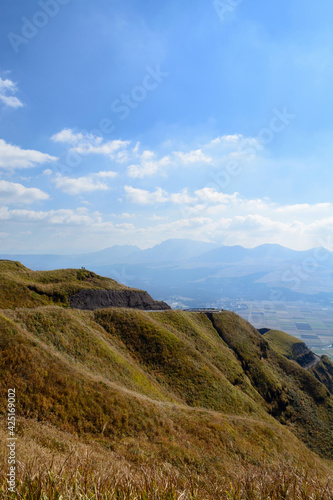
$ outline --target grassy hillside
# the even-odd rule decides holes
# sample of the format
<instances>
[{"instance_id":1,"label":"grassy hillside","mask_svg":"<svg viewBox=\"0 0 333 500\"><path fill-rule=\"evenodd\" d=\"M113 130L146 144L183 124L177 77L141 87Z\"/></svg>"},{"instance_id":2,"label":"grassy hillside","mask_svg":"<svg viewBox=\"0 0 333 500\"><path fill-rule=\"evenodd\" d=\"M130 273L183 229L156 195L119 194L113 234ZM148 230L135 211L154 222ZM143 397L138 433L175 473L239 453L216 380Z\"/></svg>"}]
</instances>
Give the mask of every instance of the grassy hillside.
<instances>
[{"instance_id":1,"label":"grassy hillside","mask_svg":"<svg viewBox=\"0 0 333 500\"><path fill-rule=\"evenodd\" d=\"M333 394L333 363L328 356L321 356L321 358L310 351L304 343L295 337L280 331L274 330L269 330L264 334L264 338L275 351L291 360L298 362L302 366L304 366L303 361L311 361L306 369L315 376L317 380L324 384L331 394ZM316 363L312 363L314 359Z\"/></svg>"},{"instance_id":2,"label":"grassy hillside","mask_svg":"<svg viewBox=\"0 0 333 500\"><path fill-rule=\"evenodd\" d=\"M269 343L272 348L280 354L288 358L288 359L292 359L296 360L295 351L295 347L299 344L304 344L303 342L294 336L278 330L273 330L269 329L264 335L265 340Z\"/></svg>"},{"instance_id":3,"label":"grassy hillside","mask_svg":"<svg viewBox=\"0 0 333 500\"><path fill-rule=\"evenodd\" d=\"M33 307L41 305L58 304L56 305L68 306L68 297L78 292L83 289L96 289L119 290L128 289L123 285L121 285L114 280L98 276L94 273L84 269L72 269L49 271L32 271L18 262L4 260L0 260L0 308L4 309L22 307Z\"/></svg>"},{"instance_id":4,"label":"grassy hillside","mask_svg":"<svg viewBox=\"0 0 333 500\"><path fill-rule=\"evenodd\" d=\"M286 425L312 449L319 454L328 458L333 457L333 398L327 388L315 378L313 374L273 350L262 336L247 322L233 313L228 313L217 315L213 315L212 319L215 327L221 337L235 353L242 364L244 370L267 404L269 413L282 423Z\"/></svg>"},{"instance_id":5,"label":"grassy hillside","mask_svg":"<svg viewBox=\"0 0 333 500\"><path fill-rule=\"evenodd\" d=\"M313 373L315 377L327 387L331 394L333 394L333 363L329 357L324 355L321 358L320 362L314 367L309 370Z\"/></svg>"},{"instance_id":6,"label":"grassy hillside","mask_svg":"<svg viewBox=\"0 0 333 500\"><path fill-rule=\"evenodd\" d=\"M55 477L64 498L82 498L72 492L79 489L86 498L154 498L177 499L184 488L184 498L248 498L244 496L226 496L227 488L231 495L230 480L234 475L232 488L244 488L252 476L253 489L260 490L259 485L280 484L282 476L301 491L304 484L316 484L317 492L331 474L330 461L333 455L333 398L327 388L313 375L275 351L251 325L231 312L209 314L174 311L150 312L126 309L106 309L93 312L73 310L65 307L67 301L54 305L53 292L61 287L65 295L75 287L120 286L115 282L88 273L79 281L75 270L34 273L16 263L6 264L4 281L11 279L20 290L39 283L48 288L50 303L35 305L30 295L19 308L19 298L0 311L0 410L2 435L5 436L7 388L16 387L20 468L18 472L22 496L28 486L34 491L29 498L58 498L50 485L49 477ZM118 496L93 496L91 487L103 484L104 494L117 477L122 485ZM306 473L316 477L316 483L306 480ZM270 498L311 498L293 495ZM5 462L6 450L4 445L0 451ZM104 468L107 463L113 464L109 472ZM126 476L129 489L125 496L125 480Z\"/></svg>"}]
</instances>

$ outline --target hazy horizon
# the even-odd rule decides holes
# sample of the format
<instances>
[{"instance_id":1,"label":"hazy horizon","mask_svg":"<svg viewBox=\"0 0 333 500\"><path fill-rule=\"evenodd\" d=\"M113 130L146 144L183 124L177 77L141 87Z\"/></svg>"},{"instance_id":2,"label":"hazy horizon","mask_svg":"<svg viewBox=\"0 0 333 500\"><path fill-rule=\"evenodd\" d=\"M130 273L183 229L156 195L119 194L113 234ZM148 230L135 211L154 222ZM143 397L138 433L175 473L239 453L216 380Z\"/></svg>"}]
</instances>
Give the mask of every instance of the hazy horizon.
<instances>
[{"instance_id":1,"label":"hazy horizon","mask_svg":"<svg viewBox=\"0 0 333 500\"><path fill-rule=\"evenodd\" d=\"M275 245L291 250L295 249L284 245L280 245L276 243L265 243L249 247L242 245L220 245L212 241L188 239L180 238L170 238L149 246L130 244L125 244L123 245L115 243L116 244L106 247L98 248L88 251L77 251L73 254L79 254L96 253L105 251L114 247L137 247L141 251L151 249L170 241L182 241L198 243L205 243L214 245L218 248L227 247L239 246L247 250L255 249L256 248L267 245ZM28 249L23 252L15 251L17 252L6 251L8 252L0 252L1 254L26 255L41 254L45 253L36 249L29 251ZM323 246L313 247L307 248L300 250L296 250L294 251L309 251L318 249L322 248L332 253L332 249L327 244L327 247ZM71 250L69 249L68 251L64 250L58 252L54 252L55 255L71 255Z\"/></svg>"}]
</instances>

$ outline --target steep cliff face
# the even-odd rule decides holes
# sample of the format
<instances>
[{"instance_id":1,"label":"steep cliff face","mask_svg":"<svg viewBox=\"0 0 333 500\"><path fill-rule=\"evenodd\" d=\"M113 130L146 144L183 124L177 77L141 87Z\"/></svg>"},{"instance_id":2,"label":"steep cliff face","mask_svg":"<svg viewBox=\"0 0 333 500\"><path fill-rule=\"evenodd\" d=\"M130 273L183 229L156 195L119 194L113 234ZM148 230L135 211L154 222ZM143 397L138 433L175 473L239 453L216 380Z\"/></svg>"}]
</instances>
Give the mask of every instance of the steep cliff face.
<instances>
[{"instance_id":1,"label":"steep cliff face","mask_svg":"<svg viewBox=\"0 0 333 500\"><path fill-rule=\"evenodd\" d=\"M33 271L25 267L19 262L0 260L0 309L9 309L19 307L34 307L52 305L67 307L69 306L74 309L93 310L111 307L121 307L145 310L166 310L171 308L165 303L156 301L145 291L128 288L112 279L103 277L85 269L64 269L52 271Z\"/></svg>"},{"instance_id":2,"label":"steep cliff face","mask_svg":"<svg viewBox=\"0 0 333 500\"><path fill-rule=\"evenodd\" d=\"M322 383L327 387L331 394L333 394L333 362L325 355L321 357L320 362L311 368L310 370L318 380Z\"/></svg>"},{"instance_id":3,"label":"steep cliff face","mask_svg":"<svg viewBox=\"0 0 333 500\"><path fill-rule=\"evenodd\" d=\"M71 308L89 310L94 310L112 307L121 307L138 309L143 310L166 310L171 309L169 305L162 301L155 301L147 292L131 290L97 290L85 289L69 297L69 303Z\"/></svg>"},{"instance_id":4,"label":"steep cliff face","mask_svg":"<svg viewBox=\"0 0 333 500\"><path fill-rule=\"evenodd\" d=\"M281 331L266 329L261 329L259 331L274 350L288 359L296 361L302 368L308 369L316 365L320 361L320 357L313 353L306 345L306 344L297 338Z\"/></svg>"},{"instance_id":5,"label":"steep cliff face","mask_svg":"<svg viewBox=\"0 0 333 500\"><path fill-rule=\"evenodd\" d=\"M293 355L291 359L293 359L301 366L305 368L309 368L319 362L320 357L315 354L308 348L304 342L297 342L292 347L292 353Z\"/></svg>"}]
</instances>

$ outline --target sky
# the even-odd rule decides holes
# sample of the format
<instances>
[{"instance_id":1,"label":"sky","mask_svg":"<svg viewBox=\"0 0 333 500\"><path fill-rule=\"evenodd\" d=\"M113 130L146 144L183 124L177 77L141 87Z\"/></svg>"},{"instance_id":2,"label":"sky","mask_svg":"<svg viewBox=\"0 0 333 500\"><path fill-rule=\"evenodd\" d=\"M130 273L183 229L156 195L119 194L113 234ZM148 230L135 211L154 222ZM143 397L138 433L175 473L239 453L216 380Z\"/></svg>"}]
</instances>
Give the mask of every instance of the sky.
<instances>
[{"instance_id":1,"label":"sky","mask_svg":"<svg viewBox=\"0 0 333 500\"><path fill-rule=\"evenodd\" d=\"M273 0L267 3L260 0L171 0L160 2L149 0L18 0L0 5L0 253L62 253L94 251L115 245L133 244L145 249L170 238L187 238L227 245L255 246L266 243L276 243L299 250L322 246L333 250L332 149L332 37L333 5L331 0Z\"/></svg>"}]
</instances>

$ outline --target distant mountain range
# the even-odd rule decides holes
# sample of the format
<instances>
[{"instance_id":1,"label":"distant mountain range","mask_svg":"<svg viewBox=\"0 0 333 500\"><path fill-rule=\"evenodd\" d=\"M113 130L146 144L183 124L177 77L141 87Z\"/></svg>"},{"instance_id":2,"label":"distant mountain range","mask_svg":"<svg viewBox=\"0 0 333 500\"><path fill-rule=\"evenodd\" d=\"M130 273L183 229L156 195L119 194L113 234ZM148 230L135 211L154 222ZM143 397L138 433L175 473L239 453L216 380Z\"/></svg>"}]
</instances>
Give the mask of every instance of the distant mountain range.
<instances>
[{"instance_id":1,"label":"distant mountain range","mask_svg":"<svg viewBox=\"0 0 333 500\"><path fill-rule=\"evenodd\" d=\"M133 245L115 246L93 253L64 255L46 254L1 254L0 258L19 261L29 268L36 270L50 270L56 268L71 268L84 267L98 273L115 279L129 286L145 289L159 299L179 307L222 306L224 300L268 300L275 292L286 300L305 300L331 303L333 286L333 252L319 248L303 251L297 251L275 244L266 244L250 249L239 246L219 246L213 243L183 239L170 239L144 251Z\"/></svg>"}]
</instances>

